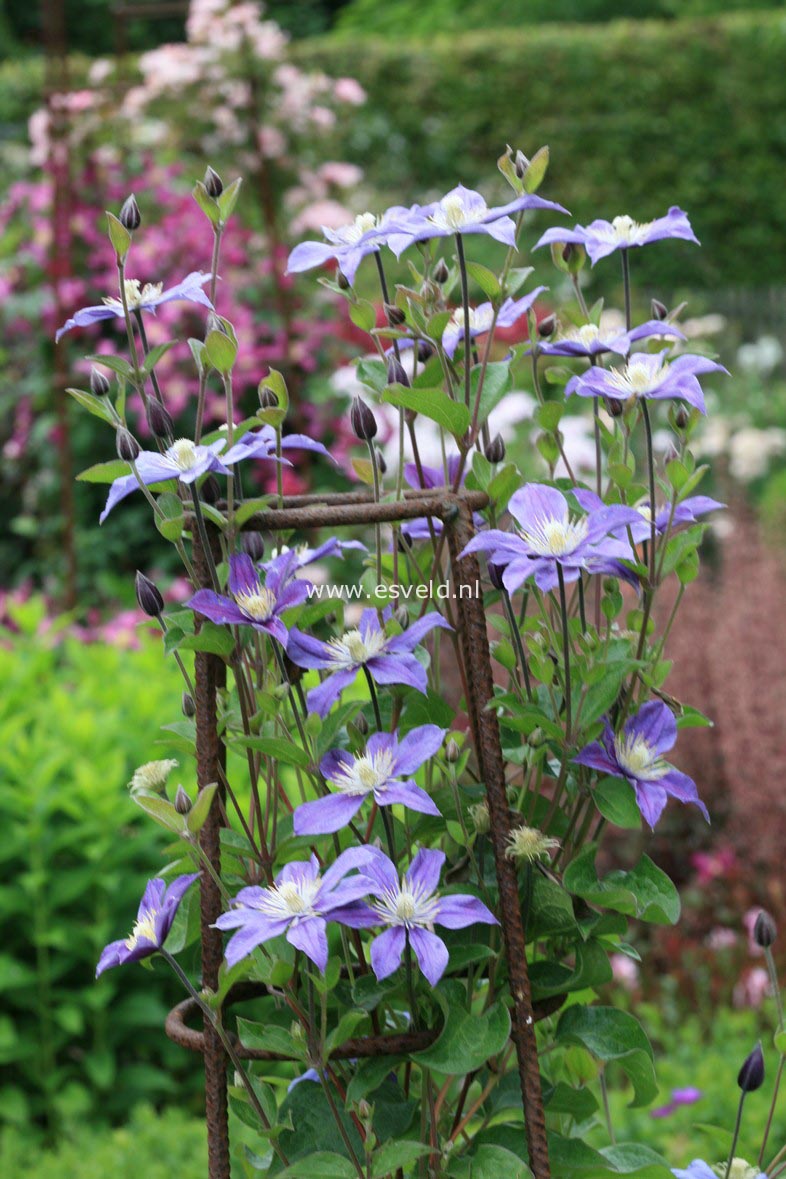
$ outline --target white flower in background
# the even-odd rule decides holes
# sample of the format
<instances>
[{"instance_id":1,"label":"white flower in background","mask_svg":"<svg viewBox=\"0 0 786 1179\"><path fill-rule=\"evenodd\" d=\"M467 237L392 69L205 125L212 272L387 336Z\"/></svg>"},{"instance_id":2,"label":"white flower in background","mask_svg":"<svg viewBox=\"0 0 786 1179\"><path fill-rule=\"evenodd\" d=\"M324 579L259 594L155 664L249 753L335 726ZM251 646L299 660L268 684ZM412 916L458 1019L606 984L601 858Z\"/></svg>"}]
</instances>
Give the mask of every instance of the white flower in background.
<instances>
[{"instance_id":1,"label":"white flower in background","mask_svg":"<svg viewBox=\"0 0 786 1179\"><path fill-rule=\"evenodd\" d=\"M766 474L771 458L786 451L786 430L774 427L763 429L749 426L735 431L730 438L728 448L730 474L740 482L748 482Z\"/></svg>"},{"instance_id":2,"label":"white flower in background","mask_svg":"<svg viewBox=\"0 0 786 1179\"><path fill-rule=\"evenodd\" d=\"M737 352L737 366L749 373L756 373L764 376L770 374L782 362L784 354L782 345L778 339L771 335L763 335L754 342L741 345Z\"/></svg>"}]
</instances>

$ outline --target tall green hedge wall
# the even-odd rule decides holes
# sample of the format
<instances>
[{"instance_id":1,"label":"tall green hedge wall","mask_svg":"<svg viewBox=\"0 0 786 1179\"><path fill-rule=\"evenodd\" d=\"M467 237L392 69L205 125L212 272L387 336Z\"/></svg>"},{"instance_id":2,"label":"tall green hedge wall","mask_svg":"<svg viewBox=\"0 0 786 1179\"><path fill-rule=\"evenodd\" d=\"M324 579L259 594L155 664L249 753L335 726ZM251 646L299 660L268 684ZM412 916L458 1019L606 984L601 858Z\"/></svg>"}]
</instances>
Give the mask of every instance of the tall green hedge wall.
<instances>
[{"instance_id":1,"label":"tall green hedge wall","mask_svg":"<svg viewBox=\"0 0 786 1179\"><path fill-rule=\"evenodd\" d=\"M357 77L368 91L370 103L347 129L347 155L362 164L391 201L414 199L459 181L488 187L495 159L507 142L528 152L549 143L552 163L544 192L563 201L579 221L626 212L640 220L658 216L673 202L689 210L704 251L642 251L640 277L668 288L689 280L694 285L780 284L786 269L786 13L762 12L683 22L623 22L602 26L558 26L468 34L419 42L399 38L302 42L296 49L299 63Z\"/></svg>"}]
</instances>

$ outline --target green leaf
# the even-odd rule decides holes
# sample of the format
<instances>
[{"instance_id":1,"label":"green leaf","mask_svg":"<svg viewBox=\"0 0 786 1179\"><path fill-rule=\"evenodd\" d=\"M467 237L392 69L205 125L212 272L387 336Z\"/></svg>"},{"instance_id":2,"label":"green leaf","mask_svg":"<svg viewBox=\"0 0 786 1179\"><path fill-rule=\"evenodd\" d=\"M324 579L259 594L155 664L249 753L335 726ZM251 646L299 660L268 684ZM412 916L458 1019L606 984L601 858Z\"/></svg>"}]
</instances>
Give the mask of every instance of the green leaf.
<instances>
[{"instance_id":1,"label":"green leaf","mask_svg":"<svg viewBox=\"0 0 786 1179\"><path fill-rule=\"evenodd\" d=\"M612 1007L576 1005L567 1009L560 1018L556 1031L557 1042L579 1044L588 1050L592 1056L604 1063L615 1062L626 1072L634 1087L632 1106L646 1105L657 1095L658 1089L655 1078L652 1048L642 1027L632 1014Z\"/></svg>"},{"instance_id":2,"label":"green leaf","mask_svg":"<svg viewBox=\"0 0 786 1179\"><path fill-rule=\"evenodd\" d=\"M175 809L174 805L166 799L141 793L135 793L131 795L134 802L160 825L169 830L178 834L183 834L185 826L184 818Z\"/></svg>"},{"instance_id":3,"label":"green leaf","mask_svg":"<svg viewBox=\"0 0 786 1179\"><path fill-rule=\"evenodd\" d=\"M79 473L76 477L77 481L101 484L110 484L116 479L131 473L131 469L128 463L119 459L106 462L95 464Z\"/></svg>"},{"instance_id":4,"label":"green leaf","mask_svg":"<svg viewBox=\"0 0 786 1179\"><path fill-rule=\"evenodd\" d=\"M503 1146L492 1144L482 1144L471 1158L470 1179L506 1179L531 1179L532 1172L527 1164L517 1155Z\"/></svg>"},{"instance_id":5,"label":"green leaf","mask_svg":"<svg viewBox=\"0 0 786 1179\"><path fill-rule=\"evenodd\" d=\"M387 1143L372 1154L372 1179L383 1179L427 1154L431 1149L430 1145L412 1140L398 1140Z\"/></svg>"},{"instance_id":6,"label":"green leaf","mask_svg":"<svg viewBox=\"0 0 786 1179\"><path fill-rule=\"evenodd\" d=\"M600 1153L612 1166L614 1173L634 1176L634 1179L673 1179L673 1173L661 1156L646 1146L633 1143L622 1143L600 1149Z\"/></svg>"},{"instance_id":7,"label":"green leaf","mask_svg":"<svg viewBox=\"0 0 786 1179\"><path fill-rule=\"evenodd\" d=\"M183 532L184 511L183 504L179 497L171 493L164 493L158 497L157 503L163 515L154 517L156 528L163 537L172 543L179 540Z\"/></svg>"},{"instance_id":8,"label":"green leaf","mask_svg":"<svg viewBox=\"0 0 786 1179\"><path fill-rule=\"evenodd\" d=\"M189 338L187 341L199 375L201 376L205 367L205 347L204 342L195 338Z\"/></svg>"},{"instance_id":9,"label":"green leaf","mask_svg":"<svg viewBox=\"0 0 786 1179\"><path fill-rule=\"evenodd\" d=\"M69 387L65 391L85 409L94 416L113 426L117 424L116 418L109 402L104 398L100 398L88 392L78 389Z\"/></svg>"},{"instance_id":10,"label":"green leaf","mask_svg":"<svg viewBox=\"0 0 786 1179\"><path fill-rule=\"evenodd\" d=\"M122 357L108 354L103 355L92 355L85 357L89 362L106 367L115 372L115 373L128 379L133 376L134 372L133 368L129 362Z\"/></svg>"},{"instance_id":11,"label":"green leaf","mask_svg":"<svg viewBox=\"0 0 786 1179\"><path fill-rule=\"evenodd\" d=\"M679 919L680 909L679 894L669 877L645 855L630 872L619 869L608 873L602 880L598 878L594 862L598 845L590 844L571 861L564 873L563 882L568 891L594 904L653 923L674 924Z\"/></svg>"},{"instance_id":12,"label":"green leaf","mask_svg":"<svg viewBox=\"0 0 786 1179\"><path fill-rule=\"evenodd\" d=\"M349 1159L341 1155L329 1152L322 1151L309 1154L289 1165L286 1169L279 1173L279 1179L356 1179L356 1171Z\"/></svg>"},{"instance_id":13,"label":"green leaf","mask_svg":"<svg viewBox=\"0 0 786 1179\"><path fill-rule=\"evenodd\" d=\"M218 785L217 783L210 783L202 788L199 792L192 808L186 817L186 824L191 834L196 834L200 831L207 819Z\"/></svg>"},{"instance_id":14,"label":"green leaf","mask_svg":"<svg viewBox=\"0 0 786 1179\"><path fill-rule=\"evenodd\" d=\"M508 296L514 296L522 287L534 270L534 267L522 267L509 270L505 289Z\"/></svg>"},{"instance_id":15,"label":"green leaf","mask_svg":"<svg viewBox=\"0 0 786 1179\"><path fill-rule=\"evenodd\" d=\"M369 333L376 325L376 309L373 304L366 300L359 300L355 303L350 305L349 313L353 324L363 331Z\"/></svg>"},{"instance_id":16,"label":"green leaf","mask_svg":"<svg viewBox=\"0 0 786 1179\"><path fill-rule=\"evenodd\" d=\"M238 199L242 182L242 178L238 177L224 189L217 199L217 202L221 217L221 223L226 224L233 212Z\"/></svg>"},{"instance_id":17,"label":"green leaf","mask_svg":"<svg viewBox=\"0 0 786 1179\"><path fill-rule=\"evenodd\" d=\"M257 737L248 737L238 734L231 744L253 749L284 763L302 768L308 768L310 761L308 754L299 746L283 738L261 736Z\"/></svg>"},{"instance_id":18,"label":"green leaf","mask_svg":"<svg viewBox=\"0 0 786 1179\"><path fill-rule=\"evenodd\" d=\"M509 360L489 363L486 367L481 395L478 422L481 426L510 389L511 385L511 368ZM478 365L472 368L470 376L471 396L470 404L474 405L481 373L482 366Z\"/></svg>"},{"instance_id":19,"label":"green leaf","mask_svg":"<svg viewBox=\"0 0 786 1179\"><path fill-rule=\"evenodd\" d=\"M195 201L211 223L215 226L219 224L221 217L217 202L209 194L203 182L199 180L192 190L192 195Z\"/></svg>"},{"instance_id":20,"label":"green leaf","mask_svg":"<svg viewBox=\"0 0 786 1179\"><path fill-rule=\"evenodd\" d=\"M479 1067L504 1048L510 1033L510 1019L507 1009L501 1001L482 1014L473 1013L464 1007L465 991L461 985L449 981L441 984L433 993L445 1013L445 1024L438 1038L431 1047L413 1057L420 1065L448 1075L463 1075Z\"/></svg>"},{"instance_id":21,"label":"green leaf","mask_svg":"<svg viewBox=\"0 0 786 1179\"><path fill-rule=\"evenodd\" d=\"M596 807L602 816L616 826L622 829L634 830L641 828L641 813L637 803L634 789L626 780L607 776L599 782L592 792Z\"/></svg>"},{"instance_id":22,"label":"green leaf","mask_svg":"<svg viewBox=\"0 0 786 1179\"><path fill-rule=\"evenodd\" d=\"M381 360L360 360L356 367L356 375L359 382L376 392L383 393L387 386L387 367Z\"/></svg>"},{"instance_id":23,"label":"green leaf","mask_svg":"<svg viewBox=\"0 0 786 1179\"><path fill-rule=\"evenodd\" d=\"M230 373L234 365L237 354L237 344L227 335L223 331L214 330L208 333L205 342L205 353L209 362L216 371L223 375Z\"/></svg>"},{"instance_id":24,"label":"green leaf","mask_svg":"<svg viewBox=\"0 0 786 1179\"><path fill-rule=\"evenodd\" d=\"M534 416L536 423L543 429L549 432L556 430L558 426L565 409L565 402L547 401L536 408Z\"/></svg>"},{"instance_id":25,"label":"green leaf","mask_svg":"<svg viewBox=\"0 0 786 1179\"><path fill-rule=\"evenodd\" d=\"M549 163L549 146L544 146L536 152L529 162L523 178L523 188L526 193L531 194L536 192L545 177Z\"/></svg>"},{"instance_id":26,"label":"green leaf","mask_svg":"<svg viewBox=\"0 0 786 1179\"><path fill-rule=\"evenodd\" d=\"M488 268L477 262L467 260L466 267L468 274L477 284L489 300L495 300L499 295L501 290L499 282L495 274Z\"/></svg>"},{"instance_id":27,"label":"green leaf","mask_svg":"<svg viewBox=\"0 0 786 1179\"><path fill-rule=\"evenodd\" d=\"M145 375L149 375L160 360L177 342L173 340L157 345L150 350L145 357L142 366L142 371Z\"/></svg>"},{"instance_id":28,"label":"green leaf","mask_svg":"<svg viewBox=\"0 0 786 1179\"><path fill-rule=\"evenodd\" d=\"M271 1052L296 1060L305 1060L307 1055L307 1047L304 1040L297 1040L287 1028L274 1024L265 1024L238 1017L237 1026L241 1043L248 1048Z\"/></svg>"},{"instance_id":29,"label":"green leaf","mask_svg":"<svg viewBox=\"0 0 786 1179\"><path fill-rule=\"evenodd\" d=\"M185 635L178 645L182 649L211 653L227 657L231 655L235 647L235 641L230 628L205 621L198 634Z\"/></svg>"},{"instance_id":30,"label":"green leaf","mask_svg":"<svg viewBox=\"0 0 786 1179\"><path fill-rule=\"evenodd\" d=\"M410 409L436 422L459 440L466 432L470 423L470 412L464 403L453 401L441 388L425 389L408 388L397 383L386 387L382 397L384 402Z\"/></svg>"},{"instance_id":31,"label":"green leaf","mask_svg":"<svg viewBox=\"0 0 786 1179\"><path fill-rule=\"evenodd\" d=\"M107 210L106 214L108 223L108 233L110 241L117 257L121 262L125 259L131 244L131 234L125 228L117 217Z\"/></svg>"}]
</instances>

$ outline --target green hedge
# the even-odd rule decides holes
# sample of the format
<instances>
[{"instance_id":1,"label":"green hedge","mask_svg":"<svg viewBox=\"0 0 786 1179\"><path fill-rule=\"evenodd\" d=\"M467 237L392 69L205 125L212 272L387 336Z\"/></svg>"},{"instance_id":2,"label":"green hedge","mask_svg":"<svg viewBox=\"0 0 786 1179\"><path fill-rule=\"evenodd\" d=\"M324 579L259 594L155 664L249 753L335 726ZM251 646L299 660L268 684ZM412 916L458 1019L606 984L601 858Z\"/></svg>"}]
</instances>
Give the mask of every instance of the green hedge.
<instances>
[{"instance_id":1,"label":"green hedge","mask_svg":"<svg viewBox=\"0 0 786 1179\"><path fill-rule=\"evenodd\" d=\"M687 278L696 286L781 283L786 252L786 123L781 116L786 98L786 14L769 12L673 23L618 23L601 26L558 26L477 33L418 41L401 38L308 41L297 47L297 61L336 74L354 74L368 91L370 102L347 127L346 155L362 164L391 201L422 198L459 180L488 189L496 157L508 142L528 152L548 142L553 163L544 192L564 201L578 221L626 212L640 220L658 216L673 202L689 210L704 251L673 246L644 252L634 260L637 275L668 290Z\"/></svg>"},{"instance_id":2,"label":"green hedge","mask_svg":"<svg viewBox=\"0 0 786 1179\"><path fill-rule=\"evenodd\" d=\"M41 600L34 600L12 608L22 633L0 632L0 812L2 819L0 906L0 1122L43 1123L50 1128L87 1116L125 1118L129 1107L143 1100L159 1101L177 1094L182 1106L199 1087L199 1062L166 1039L162 1025L168 1007L182 997L179 986L165 974L154 978L141 967L113 970L95 982L95 964L105 943L129 933L146 880L164 868L166 838L132 802L125 786L138 764L178 754L174 736L160 733L160 725L178 719L181 685L176 667L163 659L160 643L147 641L136 651L69 638L59 643L42 636L46 621ZM194 793L194 769L186 755L174 777Z\"/></svg>"}]
</instances>

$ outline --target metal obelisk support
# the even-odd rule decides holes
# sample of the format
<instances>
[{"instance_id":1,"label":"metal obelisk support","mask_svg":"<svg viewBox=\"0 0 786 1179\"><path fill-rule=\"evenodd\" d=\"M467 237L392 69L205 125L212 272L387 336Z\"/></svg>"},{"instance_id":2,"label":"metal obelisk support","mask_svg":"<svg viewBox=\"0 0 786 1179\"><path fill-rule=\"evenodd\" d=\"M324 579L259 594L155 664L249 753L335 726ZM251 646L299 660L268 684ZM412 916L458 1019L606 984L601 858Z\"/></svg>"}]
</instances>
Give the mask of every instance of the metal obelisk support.
<instances>
[{"instance_id":1,"label":"metal obelisk support","mask_svg":"<svg viewBox=\"0 0 786 1179\"><path fill-rule=\"evenodd\" d=\"M226 666L218 656L197 651L194 671L195 700L197 779L199 789L221 780L225 764L225 749L219 738L217 720L217 692L226 684ZM227 1059L219 1038L208 1019L204 1016L204 1053L206 1120L208 1147L209 1179L230 1179L230 1166L226 1069ZM222 932L212 927L222 910L221 896L215 881L205 872L200 879L202 985L216 990L223 953ZM199 836L201 845L218 877L220 873L220 802L224 793L220 785ZM199 586L210 587L211 581L204 555L196 535L193 546L193 563Z\"/></svg>"},{"instance_id":2,"label":"metal obelisk support","mask_svg":"<svg viewBox=\"0 0 786 1179\"><path fill-rule=\"evenodd\" d=\"M499 889L501 921L513 1002L512 1033L517 1055L530 1164L535 1179L551 1179L529 975L516 869L506 854L510 828L504 768L498 721L494 710L488 707L493 698L494 689L478 562L474 554L460 559L460 554L474 534L471 511L465 501L455 497L446 499L441 514L447 532L457 604L457 625L465 664L469 668L467 708L481 777L486 789L496 873Z\"/></svg>"}]
</instances>

